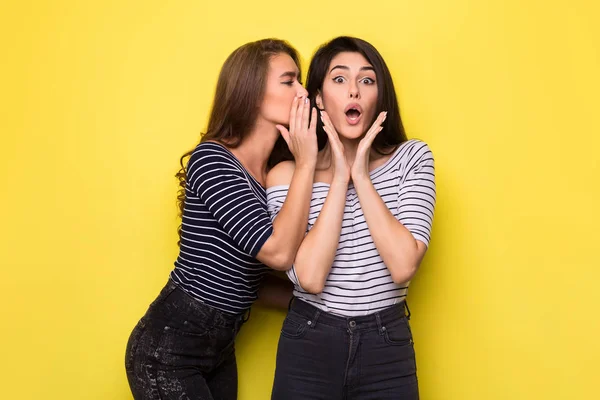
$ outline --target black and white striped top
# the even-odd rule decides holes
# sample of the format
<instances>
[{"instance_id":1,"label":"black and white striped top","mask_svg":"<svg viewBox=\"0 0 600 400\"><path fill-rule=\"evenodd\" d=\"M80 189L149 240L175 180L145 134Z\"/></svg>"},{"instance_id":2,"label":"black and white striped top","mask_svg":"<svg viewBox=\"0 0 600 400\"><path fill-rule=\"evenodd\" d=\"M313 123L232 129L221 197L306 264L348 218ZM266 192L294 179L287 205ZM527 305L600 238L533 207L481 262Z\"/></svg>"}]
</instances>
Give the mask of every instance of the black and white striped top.
<instances>
[{"instance_id":1,"label":"black and white striped top","mask_svg":"<svg viewBox=\"0 0 600 400\"><path fill-rule=\"evenodd\" d=\"M333 264L322 293L314 295L303 290L299 284L294 268L288 271L288 276L295 286L294 295L327 312L347 316L365 315L381 310L401 301L406 297L408 284L401 286L394 283L389 272L381 258L370 235L355 188L351 183L348 189L340 239ZM370 176L375 188L395 217L413 234L414 238L429 245L436 196L434 173L434 161L432 153L426 143L416 140L410 140L401 144L386 163L372 171ZM325 183L314 183L310 209L308 230L312 228L323 206L330 186ZM267 193L269 214L274 219L285 200L289 185L269 187Z\"/></svg>"},{"instance_id":2,"label":"black and white striped top","mask_svg":"<svg viewBox=\"0 0 600 400\"><path fill-rule=\"evenodd\" d=\"M209 305L226 312L236 314L245 312L257 297L258 287L268 268L254 258L273 231L271 220L267 211L265 190L242 165L229 150L217 143L206 142L198 145L191 156L187 166L185 207L183 213L180 252L170 277L188 294Z\"/></svg>"}]
</instances>

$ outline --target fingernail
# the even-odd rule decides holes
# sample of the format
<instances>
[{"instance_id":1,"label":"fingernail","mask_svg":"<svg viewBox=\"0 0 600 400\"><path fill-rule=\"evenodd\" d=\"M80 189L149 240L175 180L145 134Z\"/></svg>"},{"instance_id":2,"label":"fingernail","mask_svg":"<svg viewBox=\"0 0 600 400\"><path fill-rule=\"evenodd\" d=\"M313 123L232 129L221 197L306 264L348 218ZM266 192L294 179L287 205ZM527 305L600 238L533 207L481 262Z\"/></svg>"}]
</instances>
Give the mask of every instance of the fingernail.
<instances>
[{"instance_id":1,"label":"fingernail","mask_svg":"<svg viewBox=\"0 0 600 400\"><path fill-rule=\"evenodd\" d=\"M308 96L307 98L306 96L304 102L305 100L305 104L308 104L309 102Z\"/></svg>"}]
</instances>

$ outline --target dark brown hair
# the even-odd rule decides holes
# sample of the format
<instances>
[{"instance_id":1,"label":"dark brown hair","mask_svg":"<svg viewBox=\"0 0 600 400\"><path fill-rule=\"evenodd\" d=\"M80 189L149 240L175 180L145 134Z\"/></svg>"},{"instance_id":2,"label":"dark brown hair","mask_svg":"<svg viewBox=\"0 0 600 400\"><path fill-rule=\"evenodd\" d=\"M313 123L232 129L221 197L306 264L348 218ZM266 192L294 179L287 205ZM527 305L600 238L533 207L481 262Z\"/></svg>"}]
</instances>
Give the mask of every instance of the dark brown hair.
<instances>
[{"instance_id":1,"label":"dark brown hair","mask_svg":"<svg viewBox=\"0 0 600 400\"><path fill-rule=\"evenodd\" d=\"M383 129L377 136L372 145L373 149L381 154L389 154L390 149L395 149L398 145L407 140L406 134L402 122L398 102L391 74L384 60L376 48L366 41L354 37L342 36L333 39L319 47L312 58L308 72L307 83L307 89L312 105L316 108L316 95L322 91L323 85L328 73L331 62L336 55L343 52L355 52L361 54L373 67L375 72L378 91L375 118L383 111L388 112ZM320 150L327 143L327 136L323 129L320 117L317 122L317 134Z\"/></svg>"},{"instance_id":2,"label":"dark brown hair","mask_svg":"<svg viewBox=\"0 0 600 400\"><path fill-rule=\"evenodd\" d=\"M255 124L264 95L269 67L270 60L273 56L284 53L289 55L300 69L300 64L297 51L285 41L274 39L264 39L258 41L247 43L236 49L225 61L220 72L208 124L207 130L201 137L200 143L207 141L217 141L231 148L238 147ZM189 150L180 159L181 168L175 176L179 181L179 187L177 201L180 218L183 214L185 198L187 160L194 150ZM181 224L177 230L181 240Z\"/></svg>"}]
</instances>

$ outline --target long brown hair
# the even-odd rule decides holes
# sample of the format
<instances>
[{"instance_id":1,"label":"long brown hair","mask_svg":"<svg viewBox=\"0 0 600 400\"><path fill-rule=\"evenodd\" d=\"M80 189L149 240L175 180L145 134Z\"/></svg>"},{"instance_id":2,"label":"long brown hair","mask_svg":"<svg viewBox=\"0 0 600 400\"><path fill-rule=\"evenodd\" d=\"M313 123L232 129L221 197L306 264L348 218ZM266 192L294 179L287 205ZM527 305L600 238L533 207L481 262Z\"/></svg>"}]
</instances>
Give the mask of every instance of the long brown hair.
<instances>
[{"instance_id":1,"label":"long brown hair","mask_svg":"<svg viewBox=\"0 0 600 400\"><path fill-rule=\"evenodd\" d=\"M222 143L231 148L238 147L255 124L264 95L269 67L270 60L273 56L284 53L289 55L300 69L299 57L296 50L286 42L278 39L265 39L247 43L236 49L225 61L220 71L206 133L201 135L200 143L208 141L216 141ZM194 150L193 149L180 156L180 169L175 176L179 181L179 188L177 198L177 203L179 210L179 217L183 216L185 197L187 165L187 160ZM178 228L179 242L181 239L181 224Z\"/></svg>"}]
</instances>

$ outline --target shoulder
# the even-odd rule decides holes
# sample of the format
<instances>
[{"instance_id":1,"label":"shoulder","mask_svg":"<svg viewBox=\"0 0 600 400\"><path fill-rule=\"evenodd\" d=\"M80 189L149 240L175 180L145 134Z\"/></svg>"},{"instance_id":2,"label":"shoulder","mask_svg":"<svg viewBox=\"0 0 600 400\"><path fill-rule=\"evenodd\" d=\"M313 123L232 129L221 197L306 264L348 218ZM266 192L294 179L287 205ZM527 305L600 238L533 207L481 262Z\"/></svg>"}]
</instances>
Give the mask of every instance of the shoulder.
<instances>
[{"instance_id":1,"label":"shoulder","mask_svg":"<svg viewBox=\"0 0 600 400\"><path fill-rule=\"evenodd\" d=\"M218 155L225 156L229 158L233 158L232 153L224 146L219 143L210 141L205 141L207 142L202 142L197 145L193 152L193 155L202 156L214 155Z\"/></svg>"},{"instance_id":2,"label":"shoulder","mask_svg":"<svg viewBox=\"0 0 600 400\"><path fill-rule=\"evenodd\" d=\"M232 153L221 144L214 142L202 142L196 146L191 155L188 164L188 169L196 169L202 167L212 166L216 169L220 168L235 167L236 169L240 166L236 162L236 160Z\"/></svg>"},{"instance_id":3,"label":"shoulder","mask_svg":"<svg viewBox=\"0 0 600 400\"><path fill-rule=\"evenodd\" d=\"M399 145L398 151L402 153L406 157L414 156L416 154L432 153L430 148L427 143L421 140L417 139L409 139Z\"/></svg>"},{"instance_id":4,"label":"shoulder","mask_svg":"<svg viewBox=\"0 0 600 400\"><path fill-rule=\"evenodd\" d=\"M433 161L433 154L427 143L418 139L411 139L401 143L396 151L398 164L409 168L419 162L429 160Z\"/></svg>"},{"instance_id":5,"label":"shoulder","mask_svg":"<svg viewBox=\"0 0 600 400\"><path fill-rule=\"evenodd\" d=\"M275 186L286 185L290 185L295 169L295 162L290 160L291 161L284 161L279 163L270 170L267 176L267 188Z\"/></svg>"}]
</instances>

